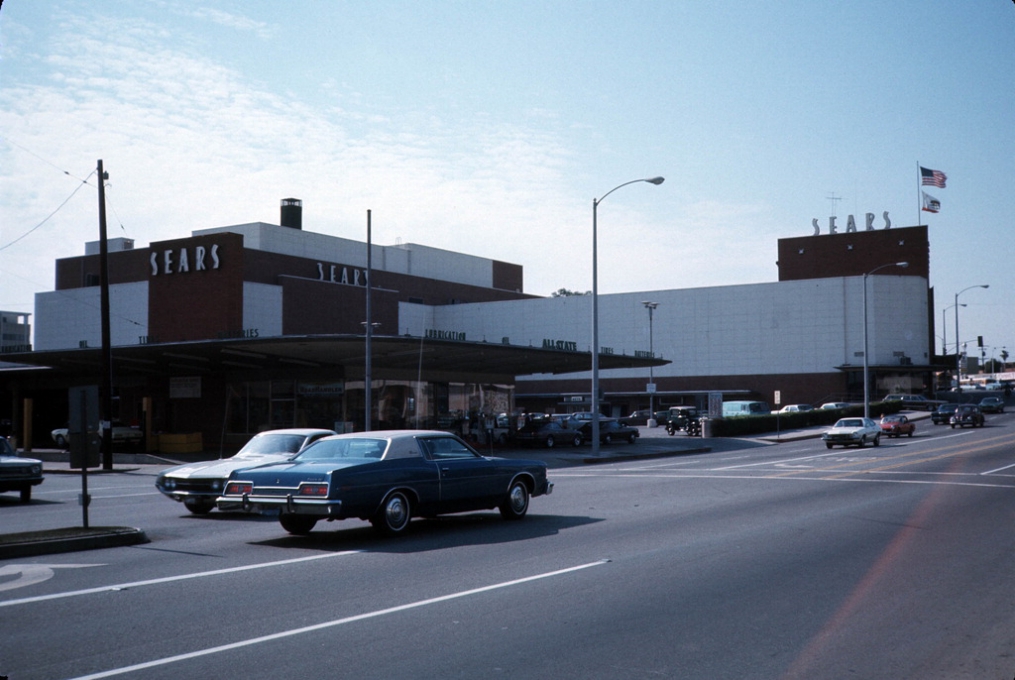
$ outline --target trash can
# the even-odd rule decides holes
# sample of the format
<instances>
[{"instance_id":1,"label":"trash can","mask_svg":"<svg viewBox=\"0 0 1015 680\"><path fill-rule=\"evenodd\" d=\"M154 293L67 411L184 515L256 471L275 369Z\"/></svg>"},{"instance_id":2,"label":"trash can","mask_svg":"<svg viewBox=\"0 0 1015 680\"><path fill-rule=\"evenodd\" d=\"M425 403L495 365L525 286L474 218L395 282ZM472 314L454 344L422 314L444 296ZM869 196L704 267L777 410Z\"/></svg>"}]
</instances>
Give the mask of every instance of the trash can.
<instances>
[{"instance_id":1,"label":"trash can","mask_svg":"<svg viewBox=\"0 0 1015 680\"><path fill-rule=\"evenodd\" d=\"M713 438L713 421L706 417L702 417L699 422L701 426L701 438Z\"/></svg>"}]
</instances>

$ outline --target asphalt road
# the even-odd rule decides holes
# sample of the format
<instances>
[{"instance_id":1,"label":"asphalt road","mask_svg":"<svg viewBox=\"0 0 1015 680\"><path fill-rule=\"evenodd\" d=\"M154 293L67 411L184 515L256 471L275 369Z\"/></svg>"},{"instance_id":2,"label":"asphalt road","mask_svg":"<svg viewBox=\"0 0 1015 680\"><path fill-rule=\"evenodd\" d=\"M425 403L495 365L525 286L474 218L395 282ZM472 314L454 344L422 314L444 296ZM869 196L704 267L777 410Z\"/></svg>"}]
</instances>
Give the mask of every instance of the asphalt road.
<instances>
[{"instance_id":1,"label":"asphalt road","mask_svg":"<svg viewBox=\"0 0 1015 680\"><path fill-rule=\"evenodd\" d=\"M409 536L379 539L365 522L323 524L308 537L288 537L274 519L217 513L197 518L155 492L153 472L103 476L91 484L93 523L142 525L152 541L145 545L0 562L0 673L15 680L98 677L363 678L1011 678L1015 673L1012 516L1015 505L1015 420L1005 413L983 429L956 431L922 422L914 439L885 440L880 447L829 451L817 440L553 470L554 495L534 500L525 522L504 522L495 511L415 522ZM0 511L20 524L53 521L49 513L78 514L76 478L48 479L29 506L3 504Z\"/></svg>"}]
</instances>

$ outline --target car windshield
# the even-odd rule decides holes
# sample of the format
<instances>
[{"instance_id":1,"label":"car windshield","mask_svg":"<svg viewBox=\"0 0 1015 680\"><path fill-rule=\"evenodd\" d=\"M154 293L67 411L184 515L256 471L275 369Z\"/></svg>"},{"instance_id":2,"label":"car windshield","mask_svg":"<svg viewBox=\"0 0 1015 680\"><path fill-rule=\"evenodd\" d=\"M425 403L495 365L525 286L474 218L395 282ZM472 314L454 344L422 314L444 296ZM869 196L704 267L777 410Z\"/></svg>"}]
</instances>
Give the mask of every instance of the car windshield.
<instances>
[{"instance_id":1,"label":"car windshield","mask_svg":"<svg viewBox=\"0 0 1015 680\"><path fill-rule=\"evenodd\" d=\"M343 438L341 439L322 439L309 446L294 459L300 462L329 461L339 459L360 458L377 460L382 458L387 447L387 440L372 438Z\"/></svg>"},{"instance_id":2,"label":"car windshield","mask_svg":"<svg viewBox=\"0 0 1015 680\"><path fill-rule=\"evenodd\" d=\"M304 435L286 434L263 434L253 438L238 452L236 456L289 453L293 454L299 451L305 439Z\"/></svg>"},{"instance_id":3,"label":"car windshield","mask_svg":"<svg viewBox=\"0 0 1015 680\"><path fill-rule=\"evenodd\" d=\"M0 438L0 455L7 456L16 456L16 454L10 445L6 438Z\"/></svg>"},{"instance_id":4,"label":"car windshield","mask_svg":"<svg viewBox=\"0 0 1015 680\"><path fill-rule=\"evenodd\" d=\"M864 427L863 419L840 419L835 425L835 427L840 428L849 428Z\"/></svg>"}]
</instances>

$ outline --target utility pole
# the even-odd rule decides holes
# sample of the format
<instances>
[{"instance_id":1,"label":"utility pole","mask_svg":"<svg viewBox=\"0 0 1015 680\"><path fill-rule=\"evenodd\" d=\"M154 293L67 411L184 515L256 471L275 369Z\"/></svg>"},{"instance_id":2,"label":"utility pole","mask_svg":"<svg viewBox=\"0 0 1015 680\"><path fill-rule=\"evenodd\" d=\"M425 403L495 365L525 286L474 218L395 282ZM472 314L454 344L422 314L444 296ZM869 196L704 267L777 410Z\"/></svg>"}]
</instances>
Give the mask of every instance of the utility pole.
<instances>
[{"instance_id":1,"label":"utility pole","mask_svg":"<svg viewBox=\"0 0 1015 680\"><path fill-rule=\"evenodd\" d=\"M108 176L103 169L103 161L99 158L97 167L99 211L100 249L100 296L101 318L101 369L102 373L100 385L100 430L102 434L101 447L102 466L104 470L112 470L112 366L110 328L110 314L108 260L108 251L104 183Z\"/></svg>"}]
</instances>

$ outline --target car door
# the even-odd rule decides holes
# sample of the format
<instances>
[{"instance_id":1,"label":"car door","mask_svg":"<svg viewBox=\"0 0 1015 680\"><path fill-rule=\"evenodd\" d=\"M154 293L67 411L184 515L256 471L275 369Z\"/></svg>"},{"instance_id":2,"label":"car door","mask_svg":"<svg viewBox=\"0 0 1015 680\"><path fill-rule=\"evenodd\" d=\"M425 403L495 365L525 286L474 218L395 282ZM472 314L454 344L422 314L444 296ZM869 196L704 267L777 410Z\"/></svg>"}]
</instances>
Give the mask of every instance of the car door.
<instances>
[{"instance_id":1,"label":"car door","mask_svg":"<svg viewBox=\"0 0 1015 680\"><path fill-rule=\"evenodd\" d=\"M429 437L422 440L428 458L438 469L440 481L440 512L453 512L490 507L503 492L507 480L500 480L501 476L494 462L479 455L458 438L449 435Z\"/></svg>"}]
</instances>

